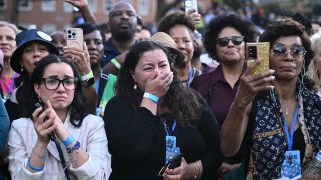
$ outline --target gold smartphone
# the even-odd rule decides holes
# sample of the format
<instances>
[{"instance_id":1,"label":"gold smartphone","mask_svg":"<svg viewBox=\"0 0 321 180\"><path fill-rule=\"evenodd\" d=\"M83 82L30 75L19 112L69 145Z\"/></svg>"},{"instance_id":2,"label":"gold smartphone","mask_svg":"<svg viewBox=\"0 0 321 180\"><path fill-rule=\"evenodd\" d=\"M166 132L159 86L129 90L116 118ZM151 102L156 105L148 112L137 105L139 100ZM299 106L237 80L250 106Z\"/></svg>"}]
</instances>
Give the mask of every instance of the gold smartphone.
<instances>
[{"instance_id":1,"label":"gold smartphone","mask_svg":"<svg viewBox=\"0 0 321 180\"><path fill-rule=\"evenodd\" d=\"M84 42L83 35L83 30L80 28L67 28L66 31L67 47L74 47L78 48L83 49L83 40Z\"/></svg>"},{"instance_id":2,"label":"gold smartphone","mask_svg":"<svg viewBox=\"0 0 321 180\"><path fill-rule=\"evenodd\" d=\"M248 67L253 63L260 58L262 58L263 59L261 63L256 66L253 70L251 74L253 75L258 74L265 71L269 70L269 59L270 47L270 43L268 42L259 42L255 43L246 43L246 62Z\"/></svg>"}]
</instances>

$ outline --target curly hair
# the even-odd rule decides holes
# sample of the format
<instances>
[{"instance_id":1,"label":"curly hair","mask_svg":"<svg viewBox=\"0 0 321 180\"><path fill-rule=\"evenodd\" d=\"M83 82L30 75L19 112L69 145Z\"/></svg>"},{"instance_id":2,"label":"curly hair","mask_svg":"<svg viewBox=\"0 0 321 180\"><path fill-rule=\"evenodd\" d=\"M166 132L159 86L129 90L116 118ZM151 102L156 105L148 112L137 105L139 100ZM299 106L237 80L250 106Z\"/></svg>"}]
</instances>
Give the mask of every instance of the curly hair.
<instances>
[{"instance_id":1,"label":"curly hair","mask_svg":"<svg viewBox=\"0 0 321 180\"><path fill-rule=\"evenodd\" d=\"M305 29L304 26L290 18L284 18L284 19L277 21L268 24L265 30L262 34L259 39L260 42L270 42L270 46L272 46L277 39L281 37L295 36L299 36L302 42L302 44L306 51L304 65L305 69L308 70L308 67L310 63L314 56L314 53L311 47L311 42L309 38L305 33ZM313 89L314 83L312 80L303 74L302 70L299 76L300 79L304 78L304 83L307 88L312 89Z\"/></svg>"},{"instance_id":2,"label":"curly hair","mask_svg":"<svg viewBox=\"0 0 321 180\"><path fill-rule=\"evenodd\" d=\"M168 34L169 34L170 29L176 25L181 25L186 26L192 33L195 29L195 28L191 20L185 13L181 11L177 11L177 12L172 13L162 18L159 23L158 30L160 32L164 32Z\"/></svg>"},{"instance_id":3,"label":"curly hair","mask_svg":"<svg viewBox=\"0 0 321 180\"><path fill-rule=\"evenodd\" d=\"M174 69L171 62L170 68L174 74L173 81L170 86L165 96L164 95L163 106L168 107L172 112L175 118L177 118L178 123L184 127L195 127L200 118L202 110L205 108L200 102L196 93L184 86L179 80L175 68ZM152 51L158 49L162 50L169 58L169 52L164 46L159 43L151 41L144 41L136 44L131 48L125 59L124 64L121 69L118 80L115 86L116 91L116 95L124 97L136 111L139 107L143 98L143 91L138 88L134 91L133 87L135 83L130 72L135 70L136 65L142 56L145 52Z\"/></svg>"},{"instance_id":4,"label":"curly hair","mask_svg":"<svg viewBox=\"0 0 321 180\"><path fill-rule=\"evenodd\" d=\"M214 59L216 56L216 40L218 36L218 35L224 28L229 27L235 28L236 30L240 32L243 37L244 35L244 41L247 42L255 42L257 38L259 35L259 33L256 27L251 21L237 13L233 12L226 12L228 13L221 14L212 19L206 27L203 39L204 46L206 50L210 57Z\"/></svg>"},{"instance_id":5,"label":"curly hair","mask_svg":"<svg viewBox=\"0 0 321 180\"><path fill-rule=\"evenodd\" d=\"M75 64L70 60L62 56L53 55L49 55L44 57L39 61L39 62L35 68L32 75L31 76L29 86L29 90L30 94L27 96L27 100L23 105L23 112L25 116L31 118L33 113L36 108L35 105L39 100L38 101L38 96L35 91L34 88L34 84L38 84L39 85L41 84L44 72L50 64L57 63L65 63L72 67L75 79L80 79L80 75ZM70 106L70 121L72 125L76 127L80 127L84 118L88 113L86 110L84 102L85 102L82 90L82 85L78 82L75 89L74 94L74 98Z\"/></svg>"}]
</instances>

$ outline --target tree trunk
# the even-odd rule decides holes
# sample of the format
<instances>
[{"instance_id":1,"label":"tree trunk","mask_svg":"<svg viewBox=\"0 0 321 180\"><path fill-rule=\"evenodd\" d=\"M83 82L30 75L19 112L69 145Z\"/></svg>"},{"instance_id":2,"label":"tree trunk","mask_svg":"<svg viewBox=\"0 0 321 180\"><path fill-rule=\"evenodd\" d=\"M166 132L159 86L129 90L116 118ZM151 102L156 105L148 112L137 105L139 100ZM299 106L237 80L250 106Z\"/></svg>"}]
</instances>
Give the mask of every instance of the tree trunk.
<instances>
[{"instance_id":1,"label":"tree trunk","mask_svg":"<svg viewBox=\"0 0 321 180\"><path fill-rule=\"evenodd\" d=\"M163 16L164 17L168 10L172 9L171 8L176 6L182 2L184 1L182 0L176 0L172 3L166 4L166 1L164 0L157 0L157 5L156 20L157 24Z\"/></svg>"}]
</instances>

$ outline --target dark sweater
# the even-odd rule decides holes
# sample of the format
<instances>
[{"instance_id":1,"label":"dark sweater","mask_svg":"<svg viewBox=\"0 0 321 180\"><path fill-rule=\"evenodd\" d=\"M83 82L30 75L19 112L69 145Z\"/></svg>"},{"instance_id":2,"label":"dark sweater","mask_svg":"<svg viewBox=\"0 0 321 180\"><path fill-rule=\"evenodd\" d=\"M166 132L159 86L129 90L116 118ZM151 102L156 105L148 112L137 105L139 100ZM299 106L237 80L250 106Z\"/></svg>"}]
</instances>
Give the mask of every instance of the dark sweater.
<instances>
[{"instance_id":1,"label":"dark sweater","mask_svg":"<svg viewBox=\"0 0 321 180\"><path fill-rule=\"evenodd\" d=\"M158 116L153 115L147 108L140 108L135 112L126 100L119 97L113 97L108 103L106 108L104 117L109 148L112 158L112 172L110 179L162 179L162 177L158 177L158 173L164 164L165 160L165 138L166 134L165 129ZM223 158L220 149L220 137L218 125L214 117L208 107L202 112L202 116L197 128L188 127L183 128L178 122L172 134L177 140L177 145L180 149L187 163L191 163L201 159L204 168L202 179L217 179L217 171L221 165Z\"/></svg>"}]
</instances>

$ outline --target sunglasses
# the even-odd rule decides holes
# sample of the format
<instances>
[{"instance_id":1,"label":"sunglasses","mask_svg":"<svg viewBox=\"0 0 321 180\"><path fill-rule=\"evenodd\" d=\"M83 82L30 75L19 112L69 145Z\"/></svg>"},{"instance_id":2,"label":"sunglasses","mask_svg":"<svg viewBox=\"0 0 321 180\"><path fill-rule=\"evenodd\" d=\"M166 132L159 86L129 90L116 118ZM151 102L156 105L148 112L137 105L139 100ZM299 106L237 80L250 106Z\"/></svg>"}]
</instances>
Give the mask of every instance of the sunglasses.
<instances>
[{"instance_id":1,"label":"sunglasses","mask_svg":"<svg viewBox=\"0 0 321 180\"><path fill-rule=\"evenodd\" d=\"M219 46L223 47L227 46L230 40L231 40L234 45L240 45L244 40L244 36L232 36L231 38L227 37L218 38L217 37L216 42Z\"/></svg>"},{"instance_id":2,"label":"sunglasses","mask_svg":"<svg viewBox=\"0 0 321 180\"><path fill-rule=\"evenodd\" d=\"M278 43L274 45L271 51L274 56L274 57L279 58L285 58L287 56L288 52L288 51L285 45L283 44ZM299 59L303 58L306 52L304 47L300 44L294 44L290 49L290 53L294 59Z\"/></svg>"}]
</instances>

